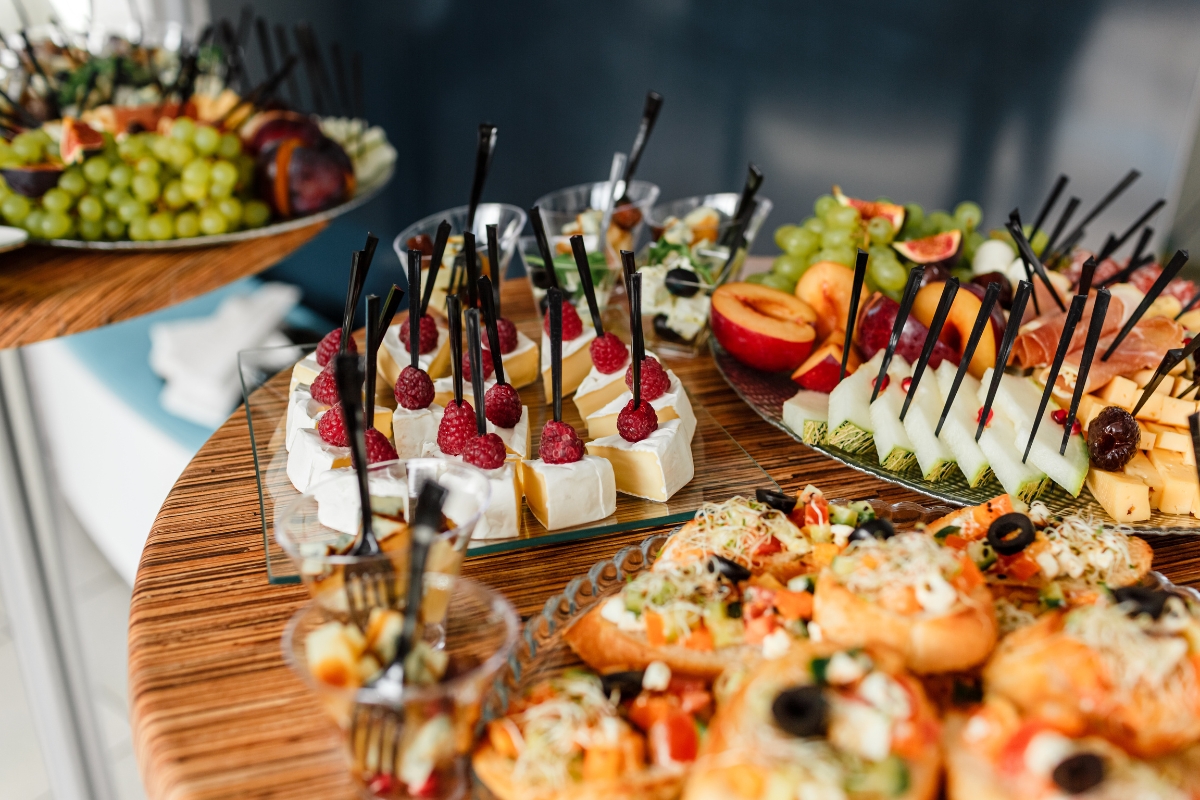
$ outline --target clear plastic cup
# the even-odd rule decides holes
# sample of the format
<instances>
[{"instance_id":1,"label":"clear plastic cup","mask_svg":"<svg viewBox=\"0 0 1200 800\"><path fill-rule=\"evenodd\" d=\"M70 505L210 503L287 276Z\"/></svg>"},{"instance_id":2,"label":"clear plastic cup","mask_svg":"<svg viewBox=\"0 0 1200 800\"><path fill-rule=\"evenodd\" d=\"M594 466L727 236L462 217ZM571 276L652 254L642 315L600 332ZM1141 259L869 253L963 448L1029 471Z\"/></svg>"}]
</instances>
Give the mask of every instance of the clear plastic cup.
<instances>
[{"instance_id":1,"label":"clear plastic cup","mask_svg":"<svg viewBox=\"0 0 1200 800\"><path fill-rule=\"evenodd\" d=\"M311 596L321 607L343 615L350 609L343 575L348 566L383 566L394 574L393 608L402 608L408 571L409 537L404 521L410 500L416 497L425 480L432 478L448 490L443 512L449 526L436 537L429 551L426 572L457 575L476 524L489 506L490 488L486 475L469 465L438 459L413 459L372 465L369 469L369 488L372 496L373 528L383 551L377 556L353 556L347 554L359 530L361 515L357 478L350 467L331 471L302 495L277 512L274 529L276 540L293 562ZM432 590L425 594L424 611L427 622L437 623L446 598Z\"/></svg>"},{"instance_id":2,"label":"clear plastic cup","mask_svg":"<svg viewBox=\"0 0 1200 800\"><path fill-rule=\"evenodd\" d=\"M291 618L281 640L284 659L316 696L343 736L348 766L363 796L399 800L411 797L443 799L465 797L469 789L469 758L481 720L482 702L517 641L520 620L511 604L503 596L471 580L435 574L427 577L431 590L442 592L448 597L443 638L432 645L449 659L446 675L441 681L427 685L405 685L400 695L386 697L376 690L359 686L356 679L338 686L324 681L341 673L330 667L330 650L319 646L320 636L313 633L334 623L345 624L345 620L317 603L308 603ZM392 735L380 742L383 729Z\"/></svg>"}]
</instances>

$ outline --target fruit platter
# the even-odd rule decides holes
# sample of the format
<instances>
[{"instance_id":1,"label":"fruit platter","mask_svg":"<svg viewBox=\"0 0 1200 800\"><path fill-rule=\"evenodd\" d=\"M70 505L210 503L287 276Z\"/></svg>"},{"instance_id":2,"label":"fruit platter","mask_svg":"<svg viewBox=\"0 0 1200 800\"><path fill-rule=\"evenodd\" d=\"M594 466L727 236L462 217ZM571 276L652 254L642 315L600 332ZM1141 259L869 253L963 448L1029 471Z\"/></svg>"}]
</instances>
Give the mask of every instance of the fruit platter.
<instances>
[{"instance_id":1,"label":"fruit platter","mask_svg":"<svg viewBox=\"0 0 1200 800\"><path fill-rule=\"evenodd\" d=\"M396 155L381 128L368 124L345 89L340 105L345 116L298 112L282 100L281 87L291 77L299 58L290 54L283 62L262 80L250 88L235 76L244 69L233 47L213 41L210 30L173 53L115 39L102 56L47 40L28 43L21 69L7 72L0 144L0 214L6 224L25 229L33 242L59 247L111 250L142 250L209 246L265 236L321 223L365 203L389 183Z\"/></svg>"},{"instance_id":2,"label":"fruit platter","mask_svg":"<svg viewBox=\"0 0 1200 800\"><path fill-rule=\"evenodd\" d=\"M1134 170L1071 227L1079 198L1055 208L1068 178L1061 176L1031 225L1014 208L1003 228L980 231L981 211L973 202L926 216L920 206L850 198L837 187L816 202L814 218L778 229L775 240L784 251L766 272L717 288L712 297L713 360L729 384L760 415L798 440L845 464L948 502L971 505L1002 490L1027 502L1040 499L1057 512L1088 513L1145 531L1192 532L1200 528L1200 489L1196 464L1197 406L1194 332L1200 329L1197 286L1177 276L1188 257L1183 250L1162 258L1148 251L1150 218L1164 205L1159 200L1095 253L1078 246L1088 223L1138 176Z\"/></svg>"}]
</instances>

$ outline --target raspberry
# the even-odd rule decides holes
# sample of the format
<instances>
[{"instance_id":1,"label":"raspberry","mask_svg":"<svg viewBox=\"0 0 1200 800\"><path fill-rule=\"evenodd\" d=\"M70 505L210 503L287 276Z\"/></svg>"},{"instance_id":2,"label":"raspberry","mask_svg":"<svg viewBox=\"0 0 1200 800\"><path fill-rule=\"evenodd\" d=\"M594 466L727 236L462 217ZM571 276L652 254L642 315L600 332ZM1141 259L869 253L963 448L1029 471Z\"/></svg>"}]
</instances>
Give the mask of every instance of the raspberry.
<instances>
[{"instance_id":1,"label":"raspberry","mask_svg":"<svg viewBox=\"0 0 1200 800\"><path fill-rule=\"evenodd\" d=\"M551 420L545 424L539 445L539 455L544 462L551 464L560 464L573 463L581 460L584 454L584 444L577 434L573 427L565 423Z\"/></svg>"},{"instance_id":2,"label":"raspberry","mask_svg":"<svg viewBox=\"0 0 1200 800\"><path fill-rule=\"evenodd\" d=\"M338 352L340 348L341 338L341 328L337 328L326 334L319 343L315 352L316 360L319 366L325 367ZM347 343L347 353L357 353L357 344L352 336Z\"/></svg>"},{"instance_id":3,"label":"raspberry","mask_svg":"<svg viewBox=\"0 0 1200 800\"><path fill-rule=\"evenodd\" d=\"M501 355L513 352L518 345L517 329L514 324L510 320L501 317L497 319L497 330Z\"/></svg>"},{"instance_id":4,"label":"raspberry","mask_svg":"<svg viewBox=\"0 0 1200 800\"><path fill-rule=\"evenodd\" d=\"M562 318L563 340L566 341L575 339L583 333L583 324L576 309L570 303L564 302L562 308ZM548 336L550 332L550 314L547 310L544 320L544 331Z\"/></svg>"},{"instance_id":5,"label":"raspberry","mask_svg":"<svg viewBox=\"0 0 1200 800\"><path fill-rule=\"evenodd\" d=\"M639 407L635 409L632 398L618 415L617 424L617 431L624 440L631 442L636 442L644 440L658 428L657 414L649 402L642 400Z\"/></svg>"},{"instance_id":6,"label":"raspberry","mask_svg":"<svg viewBox=\"0 0 1200 800\"><path fill-rule=\"evenodd\" d=\"M670 379L664 367L656 360L648 356L643 358L641 372L641 400L646 401L652 401L662 396L670 386ZM625 381L627 386L632 392L633 378L633 369L631 364L626 371Z\"/></svg>"},{"instance_id":7,"label":"raspberry","mask_svg":"<svg viewBox=\"0 0 1200 800\"><path fill-rule=\"evenodd\" d=\"M372 427L366 430L365 439L368 464L373 464L398 459L398 453L385 435L376 428Z\"/></svg>"},{"instance_id":8,"label":"raspberry","mask_svg":"<svg viewBox=\"0 0 1200 800\"><path fill-rule=\"evenodd\" d=\"M496 469L502 467L505 461L506 453L505 445L498 435L494 433L489 433L483 436L478 436L468 442L462 454L464 462L481 469Z\"/></svg>"},{"instance_id":9,"label":"raspberry","mask_svg":"<svg viewBox=\"0 0 1200 800\"><path fill-rule=\"evenodd\" d=\"M340 404L332 407L321 416L318 422L317 430L322 440L331 445L339 447L348 447L349 443L342 409Z\"/></svg>"},{"instance_id":10,"label":"raspberry","mask_svg":"<svg viewBox=\"0 0 1200 800\"><path fill-rule=\"evenodd\" d=\"M489 350L481 350L483 372L483 376L485 381L492 376L494 370L494 366L491 354ZM461 368L464 382L469 384L472 379L472 373L470 365L470 360L468 351L462 354Z\"/></svg>"},{"instance_id":11,"label":"raspberry","mask_svg":"<svg viewBox=\"0 0 1200 800\"><path fill-rule=\"evenodd\" d=\"M468 443L478 435L474 410L470 403L464 400L458 405L452 399L446 406L439 428L437 436L437 443L442 452L448 455L461 455Z\"/></svg>"},{"instance_id":12,"label":"raspberry","mask_svg":"<svg viewBox=\"0 0 1200 800\"><path fill-rule=\"evenodd\" d=\"M406 409L413 410L427 408L433 400L435 393L433 382L426 372L419 368L414 368L410 365L405 367L399 375L394 388L394 393L398 403Z\"/></svg>"},{"instance_id":13,"label":"raspberry","mask_svg":"<svg viewBox=\"0 0 1200 800\"><path fill-rule=\"evenodd\" d=\"M436 323L430 315L426 314L421 317L419 339L419 354L427 354L436 348L438 340L438 332ZM400 325L399 340L407 350L409 342L410 330L409 320L405 319Z\"/></svg>"},{"instance_id":14,"label":"raspberry","mask_svg":"<svg viewBox=\"0 0 1200 800\"><path fill-rule=\"evenodd\" d=\"M628 351L624 343L611 332L607 332L603 336L595 338L589 345L592 361L597 370L604 374L614 374L627 362L629 356Z\"/></svg>"},{"instance_id":15,"label":"raspberry","mask_svg":"<svg viewBox=\"0 0 1200 800\"><path fill-rule=\"evenodd\" d=\"M310 393L314 400L324 405L336 405L340 400L332 365L327 365L313 381L310 387Z\"/></svg>"},{"instance_id":16,"label":"raspberry","mask_svg":"<svg viewBox=\"0 0 1200 800\"><path fill-rule=\"evenodd\" d=\"M509 384L503 384L497 383L487 390L485 397L485 416L493 424L502 428L512 428L519 422L522 412L522 406L520 397L516 390Z\"/></svg>"}]
</instances>

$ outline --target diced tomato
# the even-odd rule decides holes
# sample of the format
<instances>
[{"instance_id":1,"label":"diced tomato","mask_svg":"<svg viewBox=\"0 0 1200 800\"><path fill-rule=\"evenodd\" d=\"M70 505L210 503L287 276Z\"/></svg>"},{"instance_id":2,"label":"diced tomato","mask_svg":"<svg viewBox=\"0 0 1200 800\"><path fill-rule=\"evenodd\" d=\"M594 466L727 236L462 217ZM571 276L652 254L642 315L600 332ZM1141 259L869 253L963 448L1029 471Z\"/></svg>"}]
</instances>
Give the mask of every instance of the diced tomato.
<instances>
[{"instance_id":1,"label":"diced tomato","mask_svg":"<svg viewBox=\"0 0 1200 800\"><path fill-rule=\"evenodd\" d=\"M766 615L751 619L745 620L745 641L749 644L760 644L764 638L775 630L778 626L776 618L772 615Z\"/></svg>"},{"instance_id":2,"label":"diced tomato","mask_svg":"<svg viewBox=\"0 0 1200 800\"><path fill-rule=\"evenodd\" d=\"M694 630L680 643L685 647L694 650L703 651L712 651L714 648L714 643L712 635L706 626L702 624Z\"/></svg>"},{"instance_id":3,"label":"diced tomato","mask_svg":"<svg viewBox=\"0 0 1200 800\"><path fill-rule=\"evenodd\" d=\"M643 731L648 731L655 722L665 718L676 710L676 706L672 697L662 693L653 693L643 691L631 704L627 713L628 720Z\"/></svg>"},{"instance_id":4,"label":"diced tomato","mask_svg":"<svg viewBox=\"0 0 1200 800\"><path fill-rule=\"evenodd\" d=\"M965 550L968 545L968 541L964 538L956 534L949 534L944 538L943 543L945 547L956 550Z\"/></svg>"},{"instance_id":5,"label":"diced tomato","mask_svg":"<svg viewBox=\"0 0 1200 800\"><path fill-rule=\"evenodd\" d=\"M1023 723L1001 749L997 762L997 767L1002 774L1015 775L1024 771L1025 767L1024 754L1031 740L1040 732L1052 729L1046 723L1036 720L1032 720Z\"/></svg>"},{"instance_id":6,"label":"diced tomato","mask_svg":"<svg viewBox=\"0 0 1200 800\"><path fill-rule=\"evenodd\" d=\"M666 644L664 629L664 621L661 615L647 609L644 613L644 618L647 640L651 646L661 646Z\"/></svg>"},{"instance_id":7,"label":"diced tomato","mask_svg":"<svg viewBox=\"0 0 1200 800\"><path fill-rule=\"evenodd\" d=\"M774 607L784 619L790 621L811 619L813 612L813 594L807 591L796 592L785 590L775 592Z\"/></svg>"},{"instance_id":8,"label":"diced tomato","mask_svg":"<svg viewBox=\"0 0 1200 800\"><path fill-rule=\"evenodd\" d=\"M665 718L655 722L648 733L648 743L653 763L663 766L671 766L694 761L698 752L699 739L694 721L691 716L681 711L676 711Z\"/></svg>"},{"instance_id":9,"label":"diced tomato","mask_svg":"<svg viewBox=\"0 0 1200 800\"><path fill-rule=\"evenodd\" d=\"M1039 573L1040 567L1037 562L1028 557L1024 552L1014 556L1008 557L1003 556L999 557L995 571L1017 581L1026 581Z\"/></svg>"},{"instance_id":10,"label":"diced tomato","mask_svg":"<svg viewBox=\"0 0 1200 800\"><path fill-rule=\"evenodd\" d=\"M1010 496L1005 493L973 508L972 514L976 522L986 530L996 518L1014 511Z\"/></svg>"},{"instance_id":11,"label":"diced tomato","mask_svg":"<svg viewBox=\"0 0 1200 800\"><path fill-rule=\"evenodd\" d=\"M808 502L805 507L804 516L804 521L805 525L825 525L829 520L828 503L823 495L818 495Z\"/></svg>"},{"instance_id":12,"label":"diced tomato","mask_svg":"<svg viewBox=\"0 0 1200 800\"><path fill-rule=\"evenodd\" d=\"M779 540L773 536L769 536L766 540L759 544L755 551L755 555L760 556L766 556L781 552L783 547Z\"/></svg>"},{"instance_id":13,"label":"diced tomato","mask_svg":"<svg viewBox=\"0 0 1200 800\"><path fill-rule=\"evenodd\" d=\"M382 773L377 775L368 782L368 788L374 795L383 795L394 790L395 786L395 781L391 775Z\"/></svg>"},{"instance_id":14,"label":"diced tomato","mask_svg":"<svg viewBox=\"0 0 1200 800\"><path fill-rule=\"evenodd\" d=\"M582 770L583 780L588 781L594 781L613 780L621 774L622 754L620 748L616 746L592 746L585 750Z\"/></svg>"},{"instance_id":15,"label":"diced tomato","mask_svg":"<svg viewBox=\"0 0 1200 800\"><path fill-rule=\"evenodd\" d=\"M960 558L960 562L962 566L962 570L959 575L955 578L955 584L963 590L969 592L984 583L984 579L977 566L971 558L964 553Z\"/></svg>"},{"instance_id":16,"label":"diced tomato","mask_svg":"<svg viewBox=\"0 0 1200 800\"><path fill-rule=\"evenodd\" d=\"M839 553L840 549L837 544L830 542L814 543L812 551L812 559L815 564L819 566L829 566L833 560Z\"/></svg>"}]
</instances>

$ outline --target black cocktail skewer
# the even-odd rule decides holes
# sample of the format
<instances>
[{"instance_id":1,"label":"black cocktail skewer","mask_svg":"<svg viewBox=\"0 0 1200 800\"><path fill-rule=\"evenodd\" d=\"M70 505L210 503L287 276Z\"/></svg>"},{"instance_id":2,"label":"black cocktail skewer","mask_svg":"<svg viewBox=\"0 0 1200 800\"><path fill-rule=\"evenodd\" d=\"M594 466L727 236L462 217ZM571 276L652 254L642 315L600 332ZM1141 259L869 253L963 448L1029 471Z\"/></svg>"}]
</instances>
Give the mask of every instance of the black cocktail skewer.
<instances>
[{"instance_id":1,"label":"black cocktail skewer","mask_svg":"<svg viewBox=\"0 0 1200 800\"><path fill-rule=\"evenodd\" d=\"M1147 226L1140 235L1134 251L1126 266L1114 273L1100 283L1100 287L1127 281L1133 272L1143 266L1141 262L1144 251L1154 233L1154 228Z\"/></svg>"},{"instance_id":2,"label":"black cocktail skewer","mask_svg":"<svg viewBox=\"0 0 1200 800\"><path fill-rule=\"evenodd\" d=\"M255 30L261 55L267 74L273 74L276 70L276 63L272 46L271 45L269 31L266 20L260 16L255 19Z\"/></svg>"},{"instance_id":3,"label":"black cocktail skewer","mask_svg":"<svg viewBox=\"0 0 1200 800\"><path fill-rule=\"evenodd\" d=\"M486 426L487 422L485 412L485 382L482 358L482 346L480 322L480 311L476 308L470 308L466 313L466 327L469 357L472 374L471 378L478 436L484 436L487 432ZM493 357L493 361L499 360Z\"/></svg>"},{"instance_id":4,"label":"black cocktail skewer","mask_svg":"<svg viewBox=\"0 0 1200 800\"><path fill-rule=\"evenodd\" d=\"M1052 298L1061 311L1065 311L1066 307L1054 286L1050 281L1044 266L1033 251L1021 228L1019 217L1010 217L1008 228L1014 240L1017 244L1022 260L1031 267L1050 294Z\"/></svg>"},{"instance_id":5,"label":"black cocktail skewer","mask_svg":"<svg viewBox=\"0 0 1200 800\"><path fill-rule=\"evenodd\" d=\"M562 315L563 295L561 290L556 286L552 286L547 293L549 304L551 361L553 421L562 422Z\"/></svg>"},{"instance_id":6,"label":"black cocktail skewer","mask_svg":"<svg viewBox=\"0 0 1200 800\"><path fill-rule=\"evenodd\" d=\"M446 310L447 314L451 356L451 365L453 377L454 399L456 406L461 407L463 399L462 348L462 312L460 300L455 295L448 295L446 299Z\"/></svg>"},{"instance_id":7,"label":"black cocktail skewer","mask_svg":"<svg viewBox=\"0 0 1200 800\"><path fill-rule=\"evenodd\" d=\"M406 293L394 283L389 290L379 319L377 333L377 342L381 344L387 330L390 326Z\"/></svg>"},{"instance_id":8,"label":"black cocktail skewer","mask_svg":"<svg viewBox=\"0 0 1200 800\"><path fill-rule=\"evenodd\" d=\"M420 290L420 279L422 254L420 250L408 249L409 308L409 340L407 344L410 356L410 366L414 369L419 369L420 330L422 294Z\"/></svg>"},{"instance_id":9,"label":"black cocktail skewer","mask_svg":"<svg viewBox=\"0 0 1200 800\"><path fill-rule=\"evenodd\" d=\"M362 266L363 259L361 251L353 251L349 282L345 299L339 352L346 353L355 309L366 277L366 271Z\"/></svg>"},{"instance_id":10,"label":"black cocktail skewer","mask_svg":"<svg viewBox=\"0 0 1200 800\"><path fill-rule=\"evenodd\" d=\"M746 223L742 221L750 215L746 213L750 208L750 203L755 197L763 182L763 173L757 166L752 163L748 165L748 175L731 221L732 223L723 233L718 243L720 245L732 248L737 244L733 241L734 235L734 229L740 222L743 229Z\"/></svg>"},{"instance_id":11,"label":"black cocktail skewer","mask_svg":"<svg viewBox=\"0 0 1200 800\"><path fill-rule=\"evenodd\" d=\"M1068 176L1064 174L1060 174L1043 204L1036 218L1030 231L1030 238L1034 237L1043 224L1068 182Z\"/></svg>"},{"instance_id":12,"label":"black cocktail skewer","mask_svg":"<svg viewBox=\"0 0 1200 800\"><path fill-rule=\"evenodd\" d=\"M497 318L501 315L500 290L504 276L500 274L501 267L500 262L500 254L498 238L498 224L487 224L486 229L489 271L493 284L493 295L494 313Z\"/></svg>"},{"instance_id":13,"label":"black cocktail skewer","mask_svg":"<svg viewBox=\"0 0 1200 800\"><path fill-rule=\"evenodd\" d=\"M1033 290L1033 284L1028 281L1020 281L1017 288L995 364L985 400L979 414L979 422L975 436L976 442L980 438L986 426L998 387L1021 324L1029 297Z\"/></svg>"},{"instance_id":14,"label":"black cocktail skewer","mask_svg":"<svg viewBox=\"0 0 1200 800\"><path fill-rule=\"evenodd\" d=\"M283 25L277 24L274 28L276 43L280 54L280 58L286 60L291 54L287 33ZM293 71L287 78L288 90L292 106L298 109L303 107L299 84Z\"/></svg>"},{"instance_id":15,"label":"black cocktail skewer","mask_svg":"<svg viewBox=\"0 0 1200 800\"><path fill-rule=\"evenodd\" d=\"M1048 262L1055 246L1074 213L1078 208L1081 202L1079 198L1072 196L1069 200L1049 237L1041 255Z\"/></svg>"},{"instance_id":16,"label":"black cocktail skewer","mask_svg":"<svg viewBox=\"0 0 1200 800\"><path fill-rule=\"evenodd\" d=\"M1136 415L1156 390L1166 376L1186 357L1184 348L1174 348L1167 351L1157 367L1151 379L1144 388L1142 394L1131 412Z\"/></svg>"},{"instance_id":17,"label":"black cocktail skewer","mask_svg":"<svg viewBox=\"0 0 1200 800\"><path fill-rule=\"evenodd\" d=\"M476 211L479 204L485 182L489 172L497 139L498 127L489 123L480 123L478 130L477 149L473 179L471 189L465 230L473 231Z\"/></svg>"},{"instance_id":18,"label":"black cocktail skewer","mask_svg":"<svg viewBox=\"0 0 1200 800\"><path fill-rule=\"evenodd\" d=\"M570 241L581 284L587 303L597 339L604 336L603 324L595 293L591 270L582 235L577 234L570 237Z\"/></svg>"},{"instance_id":19,"label":"black cocktail skewer","mask_svg":"<svg viewBox=\"0 0 1200 800\"><path fill-rule=\"evenodd\" d=\"M1076 292L1078 294L1087 295L1091 288L1097 264L1097 260L1093 257L1089 257L1081 267L1081 271Z\"/></svg>"},{"instance_id":20,"label":"black cocktail skewer","mask_svg":"<svg viewBox=\"0 0 1200 800\"><path fill-rule=\"evenodd\" d=\"M1189 312L1200 300L1200 291L1196 291L1191 298L1181 309L1181 311L1173 318L1177 321L1185 314Z\"/></svg>"},{"instance_id":21,"label":"black cocktail skewer","mask_svg":"<svg viewBox=\"0 0 1200 800\"><path fill-rule=\"evenodd\" d=\"M1093 304L1092 316L1076 377L1076 384L1068 414L1064 427L1064 435L1060 447L1060 455L1065 453L1076 418L1098 342L1100 337L1111 298L1108 290L1100 288Z\"/></svg>"},{"instance_id":22,"label":"black cocktail skewer","mask_svg":"<svg viewBox=\"0 0 1200 800\"><path fill-rule=\"evenodd\" d=\"M1107 361L1112 354L1122 342L1169 282L1174 279L1180 270L1188 260L1188 252L1184 250L1178 250L1160 274L1133 313L1127 320L1117 336L1109 346L1102 357L1102 361Z\"/></svg>"},{"instance_id":23,"label":"black cocktail skewer","mask_svg":"<svg viewBox=\"0 0 1200 800\"><path fill-rule=\"evenodd\" d=\"M641 274L635 274L631 276L629 288L630 308L630 321L633 344L632 373L632 403L635 411L641 407L641 378L642 364L644 357L644 340L642 331L641 308Z\"/></svg>"},{"instance_id":24,"label":"black cocktail skewer","mask_svg":"<svg viewBox=\"0 0 1200 800\"><path fill-rule=\"evenodd\" d=\"M371 428L374 424L375 393L377 372L376 358L379 344L377 324L380 317L380 298L373 294L368 294L366 298L365 343L365 382L363 402L365 425Z\"/></svg>"},{"instance_id":25,"label":"black cocktail skewer","mask_svg":"<svg viewBox=\"0 0 1200 800\"><path fill-rule=\"evenodd\" d=\"M1000 283L992 282L987 285L980 309L974 324L949 391L935 431L938 436L953 405L954 400L964 378L968 371L976 349L983 333L991 324L991 313L1000 294Z\"/></svg>"},{"instance_id":26,"label":"black cocktail skewer","mask_svg":"<svg viewBox=\"0 0 1200 800\"><path fill-rule=\"evenodd\" d=\"M1132 223L1119 237L1111 238L1096 258L1099 263L1120 249L1124 244L1135 232L1141 228L1166 204L1166 200L1160 198Z\"/></svg>"},{"instance_id":27,"label":"black cocktail skewer","mask_svg":"<svg viewBox=\"0 0 1200 800\"><path fill-rule=\"evenodd\" d=\"M651 90L647 92L643 114L634 142L631 148L622 180L623 192L615 203L614 207L630 203L629 187L638 166L648 139L654 127L663 102L663 96Z\"/></svg>"},{"instance_id":28,"label":"black cocktail skewer","mask_svg":"<svg viewBox=\"0 0 1200 800\"><path fill-rule=\"evenodd\" d=\"M903 422L937 343L946 319L950 311L959 286L958 278L951 278L945 282L935 313L928 330L922 350L914 369L900 414L900 420Z\"/></svg>"},{"instance_id":29,"label":"black cocktail skewer","mask_svg":"<svg viewBox=\"0 0 1200 800\"><path fill-rule=\"evenodd\" d=\"M1070 347L1076 326L1082 315L1087 299L1087 295L1075 295L1066 316L1063 333L1057 348L1036 413L1032 420L1030 434L1026 444L1022 458L1022 463L1026 462L1040 425L1044 413L1054 390L1061 366ZM1000 368L998 363L996 369Z\"/></svg>"},{"instance_id":30,"label":"black cocktail skewer","mask_svg":"<svg viewBox=\"0 0 1200 800\"><path fill-rule=\"evenodd\" d=\"M553 262L553 254L549 245L539 206L534 206L529 211L529 219L535 235L537 246L542 257L550 288L560 288Z\"/></svg>"},{"instance_id":31,"label":"black cocktail skewer","mask_svg":"<svg viewBox=\"0 0 1200 800\"><path fill-rule=\"evenodd\" d=\"M845 326L845 331L839 375L839 384L845 377L848 365L849 355L853 346L853 339L862 289L865 279L867 265L869 254L860 247L857 252L847 319Z\"/></svg>"},{"instance_id":32,"label":"black cocktail skewer","mask_svg":"<svg viewBox=\"0 0 1200 800\"><path fill-rule=\"evenodd\" d=\"M477 263L476 242L474 234L469 231L464 231L464 249L468 304L468 308L476 308L478 304L477 283L479 272Z\"/></svg>"},{"instance_id":33,"label":"black cocktail skewer","mask_svg":"<svg viewBox=\"0 0 1200 800\"><path fill-rule=\"evenodd\" d=\"M451 230L451 224L444 219L439 225L435 234L435 239L428 274L422 295L421 308L421 316L425 316L435 285L437 275L441 267Z\"/></svg>"},{"instance_id":34,"label":"black cocktail skewer","mask_svg":"<svg viewBox=\"0 0 1200 800\"><path fill-rule=\"evenodd\" d=\"M343 353L335 356L333 361L335 380L341 402L343 417L357 479L361 512L361 534L350 554L357 555L370 555L378 553L378 545L372 531L372 518L368 479L368 466L365 436L366 425L362 406L357 400L363 384L363 379L358 357L352 354Z\"/></svg>"},{"instance_id":35,"label":"black cocktail skewer","mask_svg":"<svg viewBox=\"0 0 1200 800\"><path fill-rule=\"evenodd\" d=\"M497 323L498 313L494 305L494 298L491 280L486 276L482 276L478 280L480 302L483 313L483 318L488 336L495 377L497 384L506 384Z\"/></svg>"},{"instance_id":36,"label":"black cocktail skewer","mask_svg":"<svg viewBox=\"0 0 1200 800\"><path fill-rule=\"evenodd\" d=\"M1115 186L1089 211L1068 236L1060 250L1051 255L1057 256L1067 253L1074 244L1081 239L1085 232L1086 226L1101 213L1135 181L1141 174L1137 169L1131 169L1119 183Z\"/></svg>"},{"instance_id":37,"label":"black cocktail skewer","mask_svg":"<svg viewBox=\"0 0 1200 800\"><path fill-rule=\"evenodd\" d=\"M920 287L925 267L917 265L910 272L893 327L873 388L870 402L874 402L877 398L891 362L917 293Z\"/></svg>"}]
</instances>

